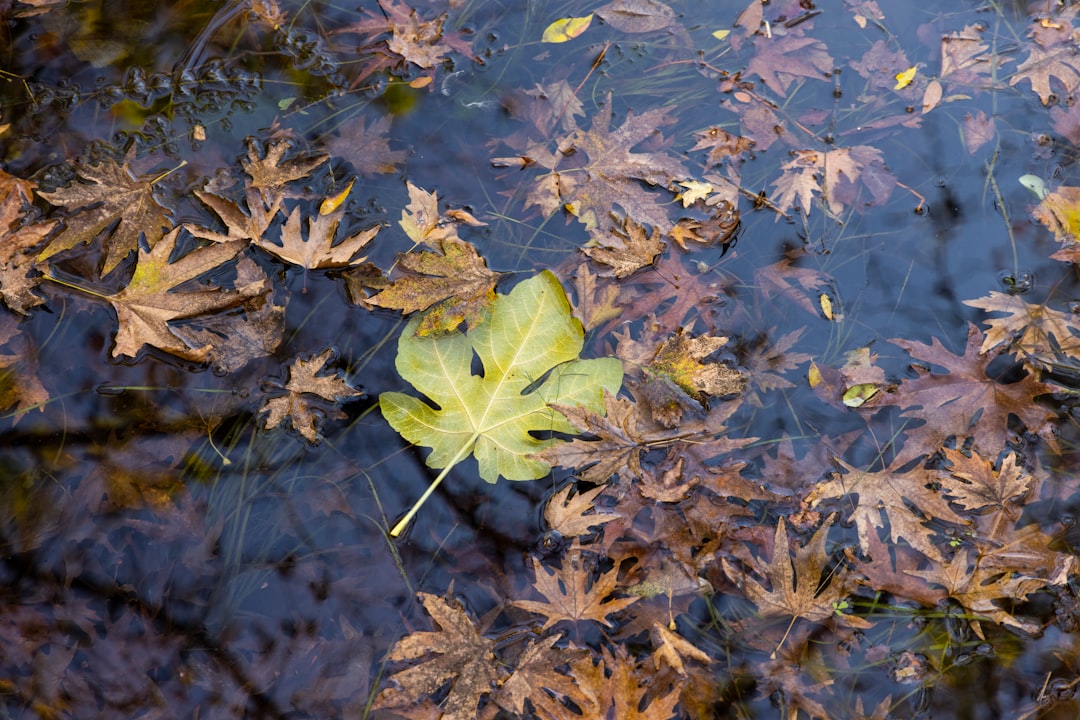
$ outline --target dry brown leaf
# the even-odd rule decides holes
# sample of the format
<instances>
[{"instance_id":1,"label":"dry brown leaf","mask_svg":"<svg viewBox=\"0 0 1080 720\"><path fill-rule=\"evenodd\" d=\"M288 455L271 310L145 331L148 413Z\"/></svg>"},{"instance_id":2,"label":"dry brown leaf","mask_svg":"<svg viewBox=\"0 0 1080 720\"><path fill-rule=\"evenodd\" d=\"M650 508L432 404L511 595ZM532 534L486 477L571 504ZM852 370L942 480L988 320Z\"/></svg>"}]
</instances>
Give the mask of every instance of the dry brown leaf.
<instances>
[{"instance_id":1,"label":"dry brown leaf","mask_svg":"<svg viewBox=\"0 0 1080 720\"><path fill-rule=\"evenodd\" d=\"M30 308L44 303L42 299L32 291L41 281L40 275L31 277L35 259L33 251L59 222L55 220L38 223L32 221L31 216L27 211L32 200L34 183L19 179L0 170L0 295L7 307L16 312L25 315Z\"/></svg>"},{"instance_id":2,"label":"dry brown leaf","mask_svg":"<svg viewBox=\"0 0 1080 720\"><path fill-rule=\"evenodd\" d=\"M593 578L594 572L591 566L595 556L590 553L583 554L579 540L575 540L562 559L560 568L549 573L537 558L533 558L535 577L534 588L547 599L543 602L522 600L512 601L512 605L547 618L541 629L545 630L561 621L576 622L587 620L599 623L609 628L614 627L606 617L637 602L639 597L617 598L610 597L616 589L618 570L614 569Z\"/></svg>"},{"instance_id":3,"label":"dry brown leaf","mask_svg":"<svg viewBox=\"0 0 1080 720\"><path fill-rule=\"evenodd\" d=\"M280 245L262 238L256 239L255 244L286 262L308 269L344 268L362 263L366 259L355 257L379 231L378 226L367 229L335 243L337 230L346 209L341 207L327 215L318 214L308 218L308 238L304 238L302 233L299 207L293 209L282 229Z\"/></svg>"},{"instance_id":4,"label":"dry brown leaf","mask_svg":"<svg viewBox=\"0 0 1080 720\"><path fill-rule=\"evenodd\" d=\"M964 301L965 305L979 308L987 312L1005 313L1004 317L991 318L984 321L989 329L980 348L980 355L994 350L1006 352L1016 349L1037 365L1046 366L1061 354L1074 358L1080 358L1080 336L1074 330L1078 325L1076 316L1058 311L1042 305L1029 304L1020 296L993 291L988 296L974 300Z\"/></svg>"},{"instance_id":5,"label":"dry brown leaf","mask_svg":"<svg viewBox=\"0 0 1080 720\"><path fill-rule=\"evenodd\" d=\"M552 647L561 638L557 633L548 637L530 642L516 663L512 675L504 681L496 696L496 702L505 709L521 716L526 714L525 699L529 701L542 717L557 719L567 715L567 707L562 700L569 700L577 706L584 717L598 717L598 699L579 685L576 678L587 676L592 664L591 654L587 649L571 646L565 649ZM567 665L571 674L564 674L556 669Z\"/></svg>"},{"instance_id":6,"label":"dry brown leaf","mask_svg":"<svg viewBox=\"0 0 1080 720\"><path fill-rule=\"evenodd\" d=\"M333 357L333 348L328 348L318 355L308 358L297 357L288 370L289 378L282 389L288 392L278 397L267 398L258 413L266 413L266 429L272 429L279 425L288 418L293 428L312 444L318 441L319 431L318 426L322 417L340 419L346 416L339 408L341 402L363 395L337 374L321 374Z\"/></svg>"}]
</instances>

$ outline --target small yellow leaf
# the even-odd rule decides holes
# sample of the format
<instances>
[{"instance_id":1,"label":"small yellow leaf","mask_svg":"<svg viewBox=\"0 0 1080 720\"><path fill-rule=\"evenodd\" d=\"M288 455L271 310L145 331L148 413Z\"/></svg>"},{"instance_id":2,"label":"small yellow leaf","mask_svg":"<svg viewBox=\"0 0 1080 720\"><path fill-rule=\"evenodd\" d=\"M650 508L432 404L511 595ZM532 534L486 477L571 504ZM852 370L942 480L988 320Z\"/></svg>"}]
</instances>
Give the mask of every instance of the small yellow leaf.
<instances>
[{"instance_id":1,"label":"small yellow leaf","mask_svg":"<svg viewBox=\"0 0 1080 720\"><path fill-rule=\"evenodd\" d=\"M877 394L879 390L875 384L869 383L861 383L851 387L842 395L842 401L845 406L853 408L858 408Z\"/></svg>"},{"instance_id":2,"label":"small yellow leaf","mask_svg":"<svg viewBox=\"0 0 1080 720\"><path fill-rule=\"evenodd\" d=\"M571 17L559 19L552 23L545 29L541 41L545 43L559 43L566 42L580 35L590 26L593 14L583 17Z\"/></svg>"},{"instance_id":3,"label":"small yellow leaf","mask_svg":"<svg viewBox=\"0 0 1080 720\"><path fill-rule=\"evenodd\" d=\"M811 361L808 373L808 380L811 388L814 388L821 384L823 380L820 370L815 362Z\"/></svg>"},{"instance_id":4,"label":"small yellow leaf","mask_svg":"<svg viewBox=\"0 0 1080 720\"><path fill-rule=\"evenodd\" d=\"M414 89L420 89L429 86L433 79L431 76L422 76L412 80L407 84Z\"/></svg>"},{"instance_id":5,"label":"small yellow leaf","mask_svg":"<svg viewBox=\"0 0 1080 720\"><path fill-rule=\"evenodd\" d=\"M712 33L712 36L719 40L723 40L727 38L731 31L729 30L717 30Z\"/></svg>"},{"instance_id":6,"label":"small yellow leaf","mask_svg":"<svg viewBox=\"0 0 1080 720\"><path fill-rule=\"evenodd\" d=\"M908 69L895 75L897 82L893 90L900 90L906 88L914 79L917 73L917 66L913 66Z\"/></svg>"},{"instance_id":7,"label":"small yellow leaf","mask_svg":"<svg viewBox=\"0 0 1080 720\"><path fill-rule=\"evenodd\" d=\"M834 319L833 306L831 299L827 294L822 293L819 298L819 302L825 318L831 321Z\"/></svg>"},{"instance_id":8,"label":"small yellow leaf","mask_svg":"<svg viewBox=\"0 0 1080 720\"><path fill-rule=\"evenodd\" d=\"M346 198L351 190L355 182L354 177L343 190L334 196L326 198L320 205L319 212L321 216L329 215L339 208Z\"/></svg>"}]
</instances>

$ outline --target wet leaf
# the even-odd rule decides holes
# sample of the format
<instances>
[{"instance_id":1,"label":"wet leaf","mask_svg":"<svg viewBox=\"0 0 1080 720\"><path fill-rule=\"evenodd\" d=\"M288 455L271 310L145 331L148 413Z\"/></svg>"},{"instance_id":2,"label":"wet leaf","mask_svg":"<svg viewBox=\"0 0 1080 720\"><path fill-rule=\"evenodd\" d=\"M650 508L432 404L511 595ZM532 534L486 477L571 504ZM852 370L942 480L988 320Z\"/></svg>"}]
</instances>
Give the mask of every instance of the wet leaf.
<instances>
[{"instance_id":1,"label":"wet leaf","mask_svg":"<svg viewBox=\"0 0 1080 720\"><path fill-rule=\"evenodd\" d=\"M418 336L424 336L453 332L464 322L470 329L482 322L495 300L495 284L502 275L488 269L485 261L471 244L453 236L437 242L439 252L427 251L399 254L396 266L398 273L386 288L366 301L372 305L400 310L405 314L426 310L440 304L423 317L416 329Z\"/></svg>"},{"instance_id":2,"label":"wet leaf","mask_svg":"<svg viewBox=\"0 0 1080 720\"><path fill-rule=\"evenodd\" d=\"M105 241L106 253L101 274L107 275L132 252L139 249L139 237L145 237L148 246L153 249L170 225L171 211L159 203L154 196L154 185L163 175L136 177L129 165L133 158L130 154L121 166L111 159L105 159L98 165L79 164L76 169L80 180L67 187L39 194L52 204L70 209L75 213L66 219L64 229L53 238L36 259L39 263L59 253L90 242L111 226L115 226Z\"/></svg>"},{"instance_id":3,"label":"wet leaf","mask_svg":"<svg viewBox=\"0 0 1080 720\"><path fill-rule=\"evenodd\" d=\"M564 649L552 647L561 638L556 634L543 639L533 641L527 646L518 660L511 676L505 680L496 698L500 706L521 716L525 714L525 699L541 712L541 717L559 718L566 714L567 708L562 701L569 700L580 709L585 717L595 717L598 710L598 699L580 686L576 678L582 677L592 665L591 653L583 648L576 648L571 644L570 648ZM568 665L571 675L564 674L556 669Z\"/></svg>"},{"instance_id":4,"label":"wet leaf","mask_svg":"<svg viewBox=\"0 0 1080 720\"><path fill-rule=\"evenodd\" d=\"M346 416L339 408L342 402L359 397L363 394L351 386L337 373L326 374L326 366L333 358L333 349L328 348L318 355L307 358L298 357L290 366L288 372L289 379L282 388L287 392L277 397L267 398L259 410L259 414L266 413L265 424L267 430L277 427L287 419L298 433L312 444L319 440L319 425L322 418L340 419Z\"/></svg>"},{"instance_id":5,"label":"wet leaf","mask_svg":"<svg viewBox=\"0 0 1080 720\"><path fill-rule=\"evenodd\" d=\"M389 678L396 686L382 691L376 699L376 708L411 707L423 697L434 695L449 684L449 691L441 706L443 720L476 720L477 706L483 696L491 693L494 687L503 680L504 674L494 654L495 642L482 636L459 604L421 591L418 596L439 630L428 632L415 632L399 640L390 651L388 658L391 662L419 661L410 667L393 673Z\"/></svg>"},{"instance_id":6,"label":"wet leaf","mask_svg":"<svg viewBox=\"0 0 1080 720\"><path fill-rule=\"evenodd\" d=\"M542 601L515 600L511 604L530 612L546 616L546 620L541 629L545 630L561 621L576 623L582 621L593 621L608 627L613 627L607 617L637 602L640 597L618 598L611 597L617 586L617 568L598 575L594 573L589 562L589 556L583 554L580 542L576 540L563 558L560 569L549 572L537 559L533 559L535 578L534 588L547 599Z\"/></svg>"},{"instance_id":7,"label":"wet leaf","mask_svg":"<svg viewBox=\"0 0 1080 720\"><path fill-rule=\"evenodd\" d=\"M40 283L40 273L33 277L35 258L34 250L58 223L58 221L34 222L29 210L35 184L19 179L0 171L0 293L7 308L24 315L32 308L43 303L43 299L32 292Z\"/></svg>"},{"instance_id":8,"label":"wet leaf","mask_svg":"<svg viewBox=\"0 0 1080 720\"><path fill-rule=\"evenodd\" d=\"M657 31L677 24L675 12L666 4L657 0L614 0L597 9L596 14L608 25L622 32L631 33L643 33Z\"/></svg>"},{"instance_id":9,"label":"wet leaf","mask_svg":"<svg viewBox=\"0 0 1080 720\"><path fill-rule=\"evenodd\" d=\"M666 246L661 242L659 230L655 229L648 236L644 227L628 218L622 220L622 228L612 228L606 232L594 231L592 240L582 251L596 262L608 266L617 278L624 278L644 267L651 265Z\"/></svg>"},{"instance_id":10,"label":"wet leaf","mask_svg":"<svg viewBox=\"0 0 1080 720\"><path fill-rule=\"evenodd\" d=\"M426 463L433 468L445 468L475 453L481 478L493 484L501 476L509 480L530 480L545 476L551 465L531 455L558 442L554 440L539 440L529 433L549 431L574 434L576 429L551 405L565 404L600 410L602 390L616 391L621 383L622 365L615 359L578 360L584 341L580 324L571 318L567 299L555 276L546 271L519 284L510 294L497 297L489 319L465 334L417 337L420 318L412 319L400 336L396 366L400 375L438 406L437 410L421 399L393 391L380 394L380 408L388 421L408 442L433 448ZM473 352L481 358L484 376L471 374Z\"/></svg>"},{"instance_id":11,"label":"wet leaf","mask_svg":"<svg viewBox=\"0 0 1080 720\"><path fill-rule=\"evenodd\" d=\"M545 29L541 39L542 43L564 43L579 36L587 30L591 23L593 14L582 17L569 17L560 19L553 22Z\"/></svg>"},{"instance_id":12,"label":"wet leaf","mask_svg":"<svg viewBox=\"0 0 1080 720\"><path fill-rule=\"evenodd\" d=\"M380 228L376 226L350 236L335 243L338 228L346 208L340 207L332 212L308 217L308 238L304 238L302 233L299 206L291 212L282 229L280 245L261 238L254 243L284 261L308 269L343 268L360 264L366 259L355 257L374 237Z\"/></svg>"},{"instance_id":13,"label":"wet leaf","mask_svg":"<svg viewBox=\"0 0 1080 720\"><path fill-rule=\"evenodd\" d=\"M545 505L544 518L549 527L564 537L571 538L587 534L591 530L619 517L617 514L595 508L593 504L596 498L603 490L603 486L569 497L574 488L573 484L569 484L550 498Z\"/></svg>"},{"instance_id":14,"label":"wet leaf","mask_svg":"<svg viewBox=\"0 0 1080 720\"><path fill-rule=\"evenodd\" d=\"M246 246L246 241L236 240L198 248L170 263L180 228L175 228L157 243L151 251L140 250L134 274L125 289L106 298L116 309L119 324L112 355L134 357L144 345L151 345L181 358L199 362L206 360L212 346L191 347L170 325L173 321L189 319L241 306L270 291L264 278L237 290L209 287L187 290L177 288L234 258Z\"/></svg>"}]
</instances>

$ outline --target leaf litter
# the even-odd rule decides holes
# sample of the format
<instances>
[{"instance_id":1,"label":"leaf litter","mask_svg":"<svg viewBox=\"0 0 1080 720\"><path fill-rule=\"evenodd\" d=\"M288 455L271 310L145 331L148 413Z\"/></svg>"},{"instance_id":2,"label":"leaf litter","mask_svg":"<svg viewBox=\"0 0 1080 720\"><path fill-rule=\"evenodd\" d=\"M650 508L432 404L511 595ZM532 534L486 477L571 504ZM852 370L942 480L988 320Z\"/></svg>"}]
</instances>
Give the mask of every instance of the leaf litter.
<instances>
[{"instance_id":1,"label":"leaf litter","mask_svg":"<svg viewBox=\"0 0 1080 720\"><path fill-rule=\"evenodd\" d=\"M285 268L301 268L313 294L341 287L365 318L376 307L410 316L397 337L395 386L408 382L420 396L386 390L377 399L382 418L439 473L424 499L455 466L488 482L537 480L562 467L572 476L544 501L542 542L518 563L459 576L477 589L415 595L434 628L379 639L385 673L344 615L282 662L226 663L232 649L168 668L205 691L220 692L220 668L232 667L234 701L271 707L276 676L306 677L296 663L344 648L348 670L310 685L327 689L321 712L416 717L713 717L719 708L773 701L791 718L909 714L918 701L893 699L905 683L945 689L970 653L1009 647L1012 632L1035 638L1054 622L1066 639L1080 627L1076 555L1039 506L1070 500L1079 323L1059 293L1030 298L1018 284L955 303L976 310L959 353L949 338L893 337L887 350L852 329L859 305L842 303L836 264L848 245L815 252L790 246L747 265L738 254L761 240L741 229L751 215L835 229L913 197L924 204L890 142L936 112L964 127L963 152L987 153L1007 119L974 105L979 93L1024 93L1068 136L1066 111L1052 105L1078 91L1080 72L1071 58L1078 10L1060 7L1031 17L1013 54L996 52L987 25L926 24L919 37L931 53L902 36L852 49L816 35L818 12L793 2L750 3L691 60L700 32L667 2L632 0L528 26L572 55L591 42L587 73L565 68L501 98L516 129L487 142L506 204L478 192L479 211L440 207L439 195L406 179L398 229L410 247L396 253L390 231L356 207L357 185L337 162L365 176L398 172L410 154L391 148L389 115L334 128L318 146L296 149L296 129L275 123L230 167L181 178L134 141L122 152L81 158L65 173L0 175L0 292L9 311L0 327L0 405L15 426L55 423L64 390L34 322L66 303L96 322L95 305L116 311L110 356L141 367L210 367L237 387L219 408L199 407L210 445L227 411L256 418L247 447L252 468L277 462L256 445L290 427L307 454L338 452L347 420L372 423L362 390L347 380L363 352L344 343L348 370L333 369L341 347L297 348ZM179 467L199 465L186 427L149 474L112 459L66 494L26 476L11 489L18 557L37 551L63 528L79 541L62 553L63 585L93 577L103 556L73 552L101 524L122 516L101 552L133 553L146 540L200 539L140 585L115 585L125 610L93 603L46 612L42 602L5 601L4 643L45 659L5 660L7 706L51 717L77 716L78 699L95 697L82 655L105 650L23 632L59 620L89 639L110 634L129 614L155 618L164 589L182 577L200 582L226 526L194 502ZM335 27L318 11L307 44L275 1L243 3L253 17L220 16L222 23L273 29L272 51L346 94L380 77L425 93L444 92L463 63L499 62L450 5L419 8L388 0ZM685 125L678 100L660 102L646 89L620 97L620 37L649 37L664 60L649 72L679 68L705 79L726 124ZM496 263L492 235L508 232L507 218L540 229L560 216L581 240L552 246L567 258L557 267L515 279ZM1076 264L1076 187L1056 179L1026 212L1059 243L1047 262ZM1080 665L1064 651L1017 717L1070 704ZM807 100L823 88L846 93L835 72L842 58L867 85L857 126ZM754 417L800 394L818 405L799 422L802 455L788 434L765 438ZM351 471L316 485L322 498L295 512L354 519L359 515L341 489L358 476ZM56 499L63 511L36 529L23 487ZM847 3L855 28L887 27L888 17L873 3ZM313 593L322 593L314 560L293 558ZM880 672L892 689L865 692L857 673ZM50 4L32 4L26 19L62 12ZM272 651L240 646L237 656L269 658ZM377 521L391 538L402 534L410 514L395 526ZM133 69L124 92L146 93ZM109 444L126 443L120 426L108 429ZM912 616L936 629L910 633ZM776 326L785 312L804 324ZM264 499L294 492L266 487ZM489 609L474 621L469 604Z\"/></svg>"}]
</instances>

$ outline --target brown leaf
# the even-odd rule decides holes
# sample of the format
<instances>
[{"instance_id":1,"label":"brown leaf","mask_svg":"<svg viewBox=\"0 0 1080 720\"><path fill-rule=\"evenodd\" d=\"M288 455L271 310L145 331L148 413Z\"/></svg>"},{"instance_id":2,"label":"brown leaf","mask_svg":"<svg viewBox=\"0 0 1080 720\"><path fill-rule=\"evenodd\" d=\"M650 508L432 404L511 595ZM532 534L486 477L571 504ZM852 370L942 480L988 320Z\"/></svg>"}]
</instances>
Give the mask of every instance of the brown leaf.
<instances>
[{"instance_id":1,"label":"brown leaf","mask_svg":"<svg viewBox=\"0 0 1080 720\"><path fill-rule=\"evenodd\" d=\"M64 228L36 258L39 263L58 253L92 241L105 229L115 224L115 229L106 240L106 253L102 274L107 275L133 251L139 249L139 237L145 236L148 247L153 248L170 225L170 210L158 203L154 196L154 185L163 175L135 177L129 165L133 157L129 154L122 166L110 159L105 159L98 165L80 164L76 169L81 181L64 188L38 194L53 204L74 210L74 214L66 219Z\"/></svg>"},{"instance_id":2,"label":"brown leaf","mask_svg":"<svg viewBox=\"0 0 1080 720\"><path fill-rule=\"evenodd\" d=\"M378 226L367 229L335 243L337 230L346 208L341 207L327 215L320 214L308 217L308 238L304 238L301 230L300 211L299 206L291 212L282 229L280 246L263 238L256 239L255 244L286 262L308 269L343 268L359 264L365 259L355 257L379 231Z\"/></svg>"},{"instance_id":3,"label":"brown leaf","mask_svg":"<svg viewBox=\"0 0 1080 720\"><path fill-rule=\"evenodd\" d=\"M36 357L28 339L18 330L18 323L11 314L4 313L0 321L0 345L6 346L10 353L0 353L0 411L11 410L12 426L17 425L27 412L35 408L44 413L45 405L51 397L39 378Z\"/></svg>"},{"instance_id":4,"label":"brown leaf","mask_svg":"<svg viewBox=\"0 0 1080 720\"><path fill-rule=\"evenodd\" d=\"M570 538L588 534L591 529L618 518L619 514L595 508L593 503L605 487L601 486L588 491L575 494L571 499L570 494L574 487L572 482L550 498L545 505L544 516L545 521L550 528L565 537Z\"/></svg>"},{"instance_id":5,"label":"brown leaf","mask_svg":"<svg viewBox=\"0 0 1080 720\"><path fill-rule=\"evenodd\" d=\"M584 717L596 717L599 709L597 698L578 684L577 678L585 676L592 665L591 653L587 649L571 646L565 649L552 647L561 638L557 633L548 637L530 642L516 663L512 674L502 685L496 697L496 702L505 709L521 716L526 715L525 700L529 701L542 717L561 718L567 714L567 707L562 700L569 700L580 709ZM568 665L571 675L564 674L556 669Z\"/></svg>"},{"instance_id":6,"label":"brown leaf","mask_svg":"<svg viewBox=\"0 0 1080 720\"><path fill-rule=\"evenodd\" d=\"M680 330L659 345L647 368L650 373L667 378L697 400L703 401L705 396L722 397L741 393L746 384L746 378L738 370L717 362L701 362L728 343L728 338L704 335L692 338Z\"/></svg>"},{"instance_id":7,"label":"brown leaf","mask_svg":"<svg viewBox=\"0 0 1080 720\"><path fill-rule=\"evenodd\" d=\"M491 271L472 244L454 237L447 237L437 242L438 252L427 251L399 254L396 267L400 271L385 289L366 300L370 305L401 310L405 314L426 310L436 304L441 303L425 316L417 330L417 335L424 336L455 331L463 321L470 328L476 327L490 309L495 299L495 285L502 274Z\"/></svg>"},{"instance_id":8,"label":"brown leaf","mask_svg":"<svg viewBox=\"0 0 1080 720\"><path fill-rule=\"evenodd\" d=\"M266 399L258 413L266 413L266 429L275 428L287 418L295 430L311 443L317 442L319 432L318 427L321 416L339 420L346 415L338 409L341 402L361 396L361 392L352 387L336 373L331 375L322 374L327 364L334 356L333 348L328 348L318 355L306 358L297 357L288 370L289 378L283 389L287 391L285 395Z\"/></svg>"},{"instance_id":9,"label":"brown leaf","mask_svg":"<svg viewBox=\"0 0 1080 720\"><path fill-rule=\"evenodd\" d=\"M734 135L718 126L712 126L702 131L696 132L697 141L690 151L708 149L709 153L706 160L707 167L720 164L726 157L735 157L751 151L754 143L748 138Z\"/></svg>"},{"instance_id":10,"label":"brown leaf","mask_svg":"<svg viewBox=\"0 0 1080 720\"><path fill-rule=\"evenodd\" d=\"M273 198L284 192L284 186L288 183L308 177L314 169L329 159L328 155L302 156L285 160L285 155L293 144L287 140L274 141L267 143L264 156L260 157L259 145L253 140L248 141L248 156L241 160L241 165L251 179L249 186L262 192L267 208L274 208Z\"/></svg>"},{"instance_id":11,"label":"brown leaf","mask_svg":"<svg viewBox=\"0 0 1080 720\"><path fill-rule=\"evenodd\" d=\"M609 598L616 589L618 572L617 568L595 576L590 566L594 557L591 553L583 555L579 540L575 541L562 559L561 567L549 573L537 558L533 558L536 590L546 598L546 602L518 600L510 604L533 613L545 615L547 619L541 629L545 630L561 621L578 622L586 619L608 627L613 627L606 617L637 602L641 598Z\"/></svg>"},{"instance_id":12,"label":"brown leaf","mask_svg":"<svg viewBox=\"0 0 1080 720\"><path fill-rule=\"evenodd\" d=\"M604 391L605 413L600 415L577 406L553 406L556 410L564 415L580 432L598 436L597 440L591 441L578 438L552 446L539 453L539 458L552 465L577 469L577 476L589 482L604 484L613 476L620 474L631 479L641 476L640 454L645 447L645 440L639 429L640 417L635 403L617 397Z\"/></svg>"},{"instance_id":13,"label":"brown leaf","mask_svg":"<svg viewBox=\"0 0 1080 720\"><path fill-rule=\"evenodd\" d=\"M1017 415L1029 431L1052 441L1052 413L1032 401L1036 396L1054 391L1054 387L1027 375L1017 382L1002 384L987 376L986 369L992 358L978 355L985 338L974 325L970 325L966 347L963 356L952 355L935 337L930 345L902 339L889 340L904 349L916 360L946 368L948 374L938 374L917 367L918 378L904 380L897 389L880 400L878 405L895 405L905 409L901 417L925 420L925 426L907 429L908 441L925 452L942 446L947 437L973 435L977 450L994 454L1009 441L1009 414Z\"/></svg>"},{"instance_id":14,"label":"brown leaf","mask_svg":"<svg viewBox=\"0 0 1080 720\"><path fill-rule=\"evenodd\" d=\"M1041 23L1044 18L1034 19L1031 33L1037 42L1027 43L1029 53L1026 59L1018 66L1009 83L1011 87L1023 81L1030 81L1032 89L1039 95L1043 105L1050 104L1051 96L1069 97L1080 85L1080 61L1073 49L1073 28L1069 18L1059 16L1053 23ZM1051 86L1051 79L1061 83L1061 92L1057 93Z\"/></svg>"},{"instance_id":15,"label":"brown leaf","mask_svg":"<svg viewBox=\"0 0 1080 720\"><path fill-rule=\"evenodd\" d=\"M836 64L829 55L826 46L819 40L794 33L768 38L758 35L754 40L755 54L747 66L745 75L759 75L766 86L781 97L786 97L786 91L797 78L802 77L812 79L824 80L827 73L832 72Z\"/></svg>"},{"instance_id":16,"label":"brown leaf","mask_svg":"<svg viewBox=\"0 0 1080 720\"><path fill-rule=\"evenodd\" d=\"M836 605L847 596L847 592L843 578L834 574L823 585L821 579L830 559L824 548L830 523L826 521L815 533L805 547L797 548L791 557L785 521L782 516L778 522L773 545L773 557L767 566L757 560L758 571L767 578L771 589L767 588L723 558L722 562L726 575L744 591L763 617L780 617L803 618L816 623L835 616L854 627L867 628L872 624L856 616L839 613Z\"/></svg>"},{"instance_id":17,"label":"brown leaf","mask_svg":"<svg viewBox=\"0 0 1080 720\"><path fill-rule=\"evenodd\" d=\"M657 0L615 0L598 8L594 11L605 23L622 32L631 33L641 33L657 31L677 24L675 13L669 6Z\"/></svg>"},{"instance_id":18,"label":"brown leaf","mask_svg":"<svg viewBox=\"0 0 1080 720\"><path fill-rule=\"evenodd\" d=\"M654 673L642 666L636 665L623 645L616 645L611 652L606 646L601 649L603 662L597 666L597 671L579 677L579 681L591 695L598 698L600 711L592 717L622 720L670 720L675 716L681 687L679 683L666 683L654 685Z\"/></svg>"},{"instance_id":19,"label":"brown leaf","mask_svg":"<svg viewBox=\"0 0 1080 720\"><path fill-rule=\"evenodd\" d=\"M842 505L852 508L846 522L856 523L861 548L865 554L870 552L871 536L886 525L883 516L888 518L889 537L893 544L905 539L908 544L936 562L944 562L944 556L932 541L933 532L925 524L930 518L963 526L968 524L966 520L953 511L944 497L930 486L938 480L936 473L917 467L904 473L894 465L878 472L861 471L837 459L836 462L846 473L818 483L806 497L809 507L815 507L826 499L838 499L858 495L857 503L850 499Z\"/></svg>"},{"instance_id":20,"label":"brown leaf","mask_svg":"<svg viewBox=\"0 0 1080 720\"><path fill-rule=\"evenodd\" d=\"M40 275L32 278L30 274L34 267L34 250L59 222L55 220L38 223L33 222L29 210L35 184L15 177L0 171L0 295L7 307L16 312L25 315L30 308L44 303L42 299L32 291L41 281Z\"/></svg>"},{"instance_id":21,"label":"brown leaf","mask_svg":"<svg viewBox=\"0 0 1080 720\"><path fill-rule=\"evenodd\" d=\"M447 720L475 720L480 699L491 692L494 686L503 679L504 674L494 654L495 642L481 636L464 610L456 603L421 591L418 596L439 630L430 632L415 632L399 640L390 651L388 658L391 662L420 660L417 664L389 676L397 687L384 689L376 699L376 707L384 708L405 707L418 703L422 697L433 695L449 684L449 692L442 706L442 719Z\"/></svg>"},{"instance_id":22,"label":"brown leaf","mask_svg":"<svg viewBox=\"0 0 1080 720\"><path fill-rule=\"evenodd\" d=\"M612 227L605 231L593 230L593 238L582 251L596 262L610 267L616 278L625 278L642 268L653 264L656 258L663 250L665 245L660 239L661 233L655 228L648 237L643 226L625 217L622 221L622 228Z\"/></svg>"},{"instance_id":23,"label":"brown leaf","mask_svg":"<svg viewBox=\"0 0 1080 720\"><path fill-rule=\"evenodd\" d=\"M246 204L249 212L244 212L238 204L229 199L210 192L197 190L193 193L220 217L226 226L228 232L224 234L190 223L185 223L183 227L197 237L217 242L226 242L230 240L243 239L253 242L261 242L264 235L280 209L280 197L274 197L275 204L269 208L265 206L257 188L249 187L246 190Z\"/></svg>"},{"instance_id":24,"label":"brown leaf","mask_svg":"<svg viewBox=\"0 0 1080 720\"><path fill-rule=\"evenodd\" d=\"M974 453L969 456L955 449L945 447L942 451L949 465L948 469L940 471L939 476L945 494L962 507L980 516L981 533L996 541L1001 541L1007 528L1011 528L1019 518L1021 508L1032 489L1032 478L1018 466L1016 453L1009 453L1001 462L1000 470L995 471L991 462Z\"/></svg>"},{"instance_id":25,"label":"brown leaf","mask_svg":"<svg viewBox=\"0 0 1080 720\"><path fill-rule=\"evenodd\" d=\"M393 173L405 162L408 153L404 150L390 150L388 136L392 115L386 114L368 124L364 117L359 117L350 122L340 135L333 138L327 143L326 148L333 156L340 157L350 163L358 175L364 176Z\"/></svg>"},{"instance_id":26,"label":"brown leaf","mask_svg":"<svg viewBox=\"0 0 1080 720\"><path fill-rule=\"evenodd\" d=\"M107 297L116 310L119 325L112 354L114 358L123 355L134 357L143 345L151 345L182 358L199 362L204 361L211 350L210 346L192 347L170 326L171 322L222 311L242 305L254 298L265 294L269 289L265 281L235 291L205 287L195 290L180 291L175 288L229 261L246 246L246 241L236 240L199 248L170 263L180 229L176 227L167 234L148 252L140 249L134 276L122 291Z\"/></svg>"},{"instance_id":27,"label":"brown leaf","mask_svg":"<svg viewBox=\"0 0 1080 720\"><path fill-rule=\"evenodd\" d=\"M980 348L980 355L995 350L1006 352L1015 348L1037 365L1047 366L1060 354L1080 359L1080 337L1073 330L1077 325L1075 316L1054 310L1044 305L1029 304L1021 296L992 291L987 297L965 301L964 304L982 309L987 312L1005 313L1005 317L992 318L985 321L989 329Z\"/></svg>"}]
</instances>

